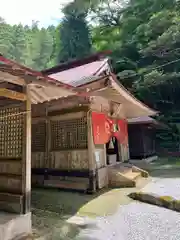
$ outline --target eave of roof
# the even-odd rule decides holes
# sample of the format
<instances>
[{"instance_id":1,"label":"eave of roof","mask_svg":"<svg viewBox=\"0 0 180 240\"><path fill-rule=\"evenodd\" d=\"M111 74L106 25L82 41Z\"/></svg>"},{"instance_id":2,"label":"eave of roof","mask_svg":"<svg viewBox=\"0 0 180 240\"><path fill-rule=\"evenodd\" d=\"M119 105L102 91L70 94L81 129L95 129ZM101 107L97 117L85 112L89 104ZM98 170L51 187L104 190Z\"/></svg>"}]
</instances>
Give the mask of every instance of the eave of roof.
<instances>
[{"instance_id":1,"label":"eave of roof","mask_svg":"<svg viewBox=\"0 0 180 240\"><path fill-rule=\"evenodd\" d=\"M156 120L150 117L146 116L144 117L140 117L136 118L128 119L128 124L131 125L143 125L150 126L157 129L166 129L169 127L163 123Z\"/></svg>"},{"instance_id":2,"label":"eave of roof","mask_svg":"<svg viewBox=\"0 0 180 240\"><path fill-rule=\"evenodd\" d=\"M23 71L21 72L25 74L23 75L28 75L36 77L37 79L45 81L51 84L55 84L55 85L64 87L65 88L73 89L73 86L69 85L64 83L59 80L54 79L48 76L44 76L41 72L36 71L29 68L16 62L6 58L4 56L0 55L0 64L1 70L3 67L7 67L6 68L11 66L12 70L16 71L16 69L18 74L18 71Z\"/></svg>"},{"instance_id":3,"label":"eave of roof","mask_svg":"<svg viewBox=\"0 0 180 240\"><path fill-rule=\"evenodd\" d=\"M128 123L131 124L148 124L153 123L154 124L158 124L158 122L154 119L148 116L142 116L144 117L140 117L128 119Z\"/></svg>"},{"instance_id":4,"label":"eave of roof","mask_svg":"<svg viewBox=\"0 0 180 240\"><path fill-rule=\"evenodd\" d=\"M11 82L11 83L23 86L27 85L29 90L29 95L32 102L33 103L41 103L46 101L50 101L54 99L58 99L64 97L62 98L72 95L78 95L78 94L74 87L67 85L47 76L43 76L42 73L33 70L29 68L17 63L2 56L0 56L0 81L3 82Z\"/></svg>"},{"instance_id":5,"label":"eave of roof","mask_svg":"<svg viewBox=\"0 0 180 240\"><path fill-rule=\"evenodd\" d=\"M123 104L124 113L126 118L133 118L141 116L150 116L157 115L157 112L153 110L147 106L137 99L117 81L115 76L114 74L110 74L109 79L109 83L103 88L101 88L90 90L89 95L94 96L101 96L105 98L121 104Z\"/></svg>"},{"instance_id":6,"label":"eave of roof","mask_svg":"<svg viewBox=\"0 0 180 240\"><path fill-rule=\"evenodd\" d=\"M122 90L122 94L123 92L128 99L129 96L130 101L133 102L143 109L145 109L148 113L149 111L149 115L145 115L148 116L154 116L158 114L158 112L152 109L145 104L139 100L124 87L117 79L115 74L112 74L112 80L111 82L114 87L118 89L117 90L121 89Z\"/></svg>"}]
</instances>

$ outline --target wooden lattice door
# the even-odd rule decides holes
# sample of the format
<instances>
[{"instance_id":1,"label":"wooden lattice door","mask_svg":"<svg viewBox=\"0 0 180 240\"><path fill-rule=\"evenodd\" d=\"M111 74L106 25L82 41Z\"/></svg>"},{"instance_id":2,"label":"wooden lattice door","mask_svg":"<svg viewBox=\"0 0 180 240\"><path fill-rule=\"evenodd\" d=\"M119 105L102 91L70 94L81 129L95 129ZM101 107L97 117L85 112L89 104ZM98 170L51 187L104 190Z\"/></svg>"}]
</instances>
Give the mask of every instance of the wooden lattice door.
<instances>
[{"instance_id":1,"label":"wooden lattice door","mask_svg":"<svg viewBox=\"0 0 180 240\"><path fill-rule=\"evenodd\" d=\"M69 120L52 120L50 121L51 131L51 150L53 151L64 150L79 149L83 149L87 148L87 120L85 116L81 118Z\"/></svg>"}]
</instances>

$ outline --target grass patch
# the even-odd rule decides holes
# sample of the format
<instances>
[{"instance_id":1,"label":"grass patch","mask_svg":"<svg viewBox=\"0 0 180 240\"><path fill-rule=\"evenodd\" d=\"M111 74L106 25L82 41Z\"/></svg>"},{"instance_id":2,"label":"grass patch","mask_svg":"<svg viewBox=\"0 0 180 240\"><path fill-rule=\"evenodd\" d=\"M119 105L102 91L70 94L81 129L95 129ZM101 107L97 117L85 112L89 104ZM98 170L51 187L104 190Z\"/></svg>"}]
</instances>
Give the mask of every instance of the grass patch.
<instances>
[{"instance_id":1,"label":"grass patch","mask_svg":"<svg viewBox=\"0 0 180 240\"><path fill-rule=\"evenodd\" d=\"M169 202L171 202L175 199L173 197L169 196L160 196L159 199L162 200Z\"/></svg>"}]
</instances>

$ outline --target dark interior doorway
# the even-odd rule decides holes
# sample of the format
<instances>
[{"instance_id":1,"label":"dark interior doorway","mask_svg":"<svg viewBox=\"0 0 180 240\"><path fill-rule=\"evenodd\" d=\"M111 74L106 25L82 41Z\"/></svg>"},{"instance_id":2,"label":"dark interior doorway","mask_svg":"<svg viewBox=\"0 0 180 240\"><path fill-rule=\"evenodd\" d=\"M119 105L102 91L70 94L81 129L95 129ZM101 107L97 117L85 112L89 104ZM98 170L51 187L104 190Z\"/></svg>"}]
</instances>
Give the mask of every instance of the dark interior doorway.
<instances>
[{"instance_id":1,"label":"dark interior doorway","mask_svg":"<svg viewBox=\"0 0 180 240\"><path fill-rule=\"evenodd\" d=\"M119 148L118 141L116 137L112 137L108 143L106 145L107 162L107 165L110 165L116 162L119 162L120 160L119 152Z\"/></svg>"}]
</instances>

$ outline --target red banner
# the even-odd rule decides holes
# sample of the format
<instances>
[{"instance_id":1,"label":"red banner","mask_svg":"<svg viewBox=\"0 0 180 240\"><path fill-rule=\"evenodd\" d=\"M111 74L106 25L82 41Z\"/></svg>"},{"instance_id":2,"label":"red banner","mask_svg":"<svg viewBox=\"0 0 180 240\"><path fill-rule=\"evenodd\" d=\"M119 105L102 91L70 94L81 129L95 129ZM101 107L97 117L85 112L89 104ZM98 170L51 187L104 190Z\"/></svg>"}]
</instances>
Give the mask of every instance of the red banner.
<instances>
[{"instance_id":1,"label":"red banner","mask_svg":"<svg viewBox=\"0 0 180 240\"><path fill-rule=\"evenodd\" d=\"M127 121L125 120L117 120L111 119L103 113L92 112L92 123L94 142L96 144L104 144L108 142L112 136L116 137L121 144L127 145L128 143L128 138Z\"/></svg>"},{"instance_id":2,"label":"red banner","mask_svg":"<svg viewBox=\"0 0 180 240\"><path fill-rule=\"evenodd\" d=\"M104 144L108 142L110 140L111 136L111 126L112 124L110 120L106 115L102 113L92 112L92 125L93 131L94 143L97 144Z\"/></svg>"},{"instance_id":3,"label":"red banner","mask_svg":"<svg viewBox=\"0 0 180 240\"><path fill-rule=\"evenodd\" d=\"M128 145L128 126L127 121L123 119L124 120L117 120L118 128L120 130L115 133L114 134L120 143L124 145Z\"/></svg>"}]
</instances>

